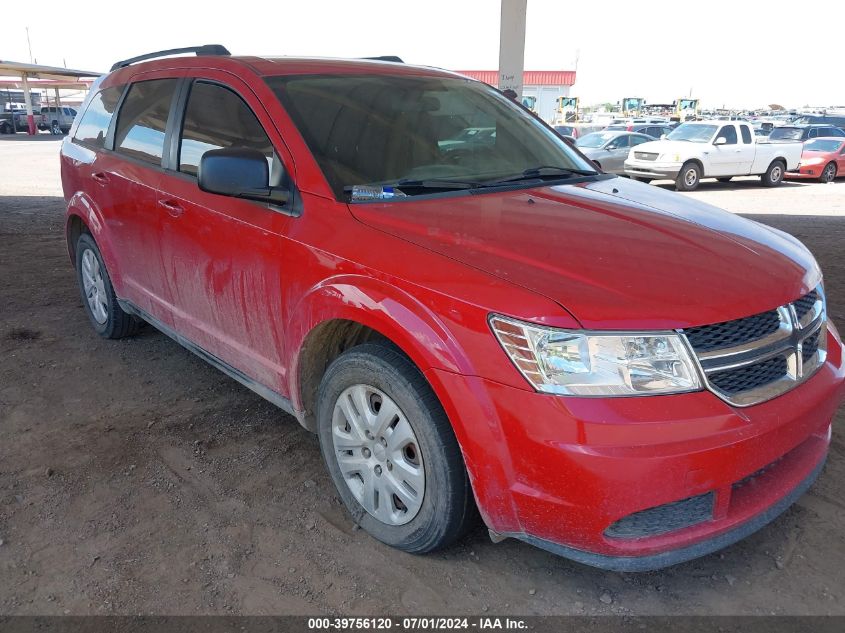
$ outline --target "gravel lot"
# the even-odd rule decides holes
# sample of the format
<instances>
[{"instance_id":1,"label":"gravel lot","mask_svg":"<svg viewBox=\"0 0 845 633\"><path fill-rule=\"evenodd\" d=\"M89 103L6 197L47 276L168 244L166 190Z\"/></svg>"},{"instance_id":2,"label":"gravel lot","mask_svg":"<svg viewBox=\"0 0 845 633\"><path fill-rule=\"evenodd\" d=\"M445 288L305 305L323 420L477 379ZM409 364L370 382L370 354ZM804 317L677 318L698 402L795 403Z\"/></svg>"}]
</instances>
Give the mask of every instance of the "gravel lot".
<instances>
[{"instance_id":1,"label":"gravel lot","mask_svg":"<svg viewBox=\"0 0 845 633\"><path fill-rule=\"evenodd\" d=\"M323 468L316 440L285 415L150 328L128 341L103 341L93 333L84 314L64 246L61 193L57 165L58 140L42 134L35 139L0 137L0 510L0 614L315 614L442 613L562 614L845 614L845 453L839 412L828 466L812 490L772 525L726 551L663 571L644 574L616 574L581 566L512 540L493 545L481 527L450 550L421 558L385 548L354 528L336 498ZM788 184L776 189L761 189L753 178L727 184L705 182L694 196L793 233L809 246L824 267L833 320L845 325L845 184Z\"/></svg>"}]
</instances>

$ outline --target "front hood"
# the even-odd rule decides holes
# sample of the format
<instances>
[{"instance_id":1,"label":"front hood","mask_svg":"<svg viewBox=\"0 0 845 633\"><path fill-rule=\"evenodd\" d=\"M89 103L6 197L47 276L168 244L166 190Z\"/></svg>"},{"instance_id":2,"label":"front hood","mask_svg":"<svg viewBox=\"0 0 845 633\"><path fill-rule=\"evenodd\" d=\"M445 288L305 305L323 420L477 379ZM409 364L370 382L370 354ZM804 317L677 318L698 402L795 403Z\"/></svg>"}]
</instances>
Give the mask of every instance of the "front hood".
<instances>
[{"instance_id":1,"label":"front hood","mask_svg":"<svg viewBox=\"0 0 845 633\"><path fill-rule=\"evenodd\" d=\"M637 152L644 152L662 154L674 154L678 153L682 155L690 153L696 147L704 144L685 141L674 141L665 139L646 142L635 146L633 150Z\"/></svg>"},{"instance_id":2,"label":"front hood","mask_svg":"<svg viewBox=\"0 0 845 633\"><path fill-rule=\"evenodd\" d=\"M821 280L812 255L792 236L661 188L621 178L610 178L586 183L503 192L384 203L350 204L351 214L365 224L548 297L566 309L587 329L651 329L678 328L728 320L761 312L786 303L809 291Z\"/></svg>"}]
</instances>

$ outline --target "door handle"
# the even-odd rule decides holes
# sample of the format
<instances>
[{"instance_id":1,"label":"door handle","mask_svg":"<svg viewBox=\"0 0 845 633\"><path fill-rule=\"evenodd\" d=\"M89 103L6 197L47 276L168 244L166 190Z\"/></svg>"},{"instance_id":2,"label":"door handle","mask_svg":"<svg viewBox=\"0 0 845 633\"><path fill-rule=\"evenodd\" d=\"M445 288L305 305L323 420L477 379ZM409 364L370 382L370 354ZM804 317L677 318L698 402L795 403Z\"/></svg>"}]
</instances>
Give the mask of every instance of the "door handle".
<instances>
[{"instance_id":1,"label":"door handle","mask_svg":"<svg viewBox=\"0 0 845 633\"><path fill-rule=\"evenodd\" d=\"M92 174L92 179L101 184L107 184L109 181L107 174L103 172L97 172Z\"/></svg>"},{"instance_id":2,"label":"door handle","mask_svg":"<svg viewBox=\"0 0 845 633\"><path fill-rule=\"evenodd\" d=\"M183 207L176 201L171 199L166 200L159 200L158 204L166 209L170 215L174 217L178 217L182 215L184 211Z\"/></svg>"}]
</instances>

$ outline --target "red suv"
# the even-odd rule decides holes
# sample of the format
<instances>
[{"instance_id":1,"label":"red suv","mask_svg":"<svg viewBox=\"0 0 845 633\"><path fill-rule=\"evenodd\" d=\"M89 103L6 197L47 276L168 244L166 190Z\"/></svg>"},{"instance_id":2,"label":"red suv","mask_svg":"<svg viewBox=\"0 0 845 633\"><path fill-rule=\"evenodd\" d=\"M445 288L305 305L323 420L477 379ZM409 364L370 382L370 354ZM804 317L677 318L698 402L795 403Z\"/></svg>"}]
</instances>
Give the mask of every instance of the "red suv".
<instances>
[{"instance_id":1,"label":"red suv","mask_svg":"<svg viewBox=\"0 0 845 633\"><path fill-rule=\"evenodd\" d=\"M377 539L410 552L426 552L454 541L471 524L476 505L494 538L515 537L584 563L616 570L650 570L712 552L758 529L788 507L818 476L828 451L832 417L845 392L842 343L827 316L821 271L807 249L789 235L667 191L602 173L547 126L487 85L449 72L391 61L232 57L220 46L180 50L197 56L121 62L96 84L61 151L62 177L67 204L67 238L90 322L107 339L131 335L144 320L294 416L318 436L327 468L352 518Z\"/></svg>"}]
</instances>

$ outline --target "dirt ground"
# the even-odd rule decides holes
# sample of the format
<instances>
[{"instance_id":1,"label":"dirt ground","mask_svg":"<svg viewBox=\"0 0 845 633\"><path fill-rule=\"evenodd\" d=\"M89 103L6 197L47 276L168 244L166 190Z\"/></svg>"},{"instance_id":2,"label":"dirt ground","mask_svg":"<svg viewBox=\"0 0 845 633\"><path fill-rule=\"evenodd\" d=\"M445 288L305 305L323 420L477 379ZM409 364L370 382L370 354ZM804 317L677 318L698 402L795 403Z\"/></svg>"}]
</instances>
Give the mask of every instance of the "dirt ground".
<instances>
[{"instance_id":1,"label":"dirt ground","mask_svg":"<svg viewBox=\"0 0 845 633\"><path fill-rule=\"evenodd\" d=\"M104 341L94 334L84 313L64 245L55 140L41 135L36 141L0 139L0 540L0 614L484 614L845 614L845 448L839 411L829 463L813 489L772 525L725 551L656 573L622 574L593 570L512 540L493 545L481 527L446 552L420 557L394 551L355 529L338 501L322 465L317 442L292 419L152 329L126 341ZM771 211L753 218L795 234L813 250L825 271L832 319L845 326L845 185L790 185L766 191L747 181L726 185L706 183L695 195L739 212Z\"/></svg>"}]
</instances>

